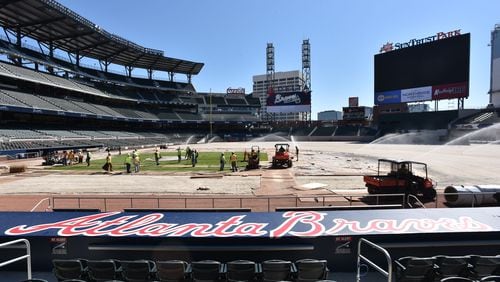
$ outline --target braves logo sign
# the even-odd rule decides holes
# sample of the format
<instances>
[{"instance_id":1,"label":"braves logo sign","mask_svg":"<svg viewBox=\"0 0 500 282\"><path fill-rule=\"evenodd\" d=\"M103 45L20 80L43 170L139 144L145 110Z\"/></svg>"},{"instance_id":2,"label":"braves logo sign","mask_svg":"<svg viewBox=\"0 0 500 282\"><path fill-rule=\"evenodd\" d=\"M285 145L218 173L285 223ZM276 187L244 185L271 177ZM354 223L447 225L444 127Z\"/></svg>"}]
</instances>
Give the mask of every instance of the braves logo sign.
<instances>
[{"instance_id":1,"label":"braves logo sign","mask_svg":"<svg viewBox=\"0 0 500 282\"><path fill-rule=\"evenodd\" d=\"M112 212L95 214L49 223L40 224L31 226L23 225L14 226L6 230L4 234L14 236L27 235L52 230L56 232L58 236L106 236L119 237L130 236L153 237L181 237L185 236L198 237L265 237L278 238L287 236L312 237L346 234L364 234L371 233L375 234L428 232L491 231L492 227L468 217L430 219L426 218L409 218L401 220L391 219L373 219L366 222L341 218L335 218L331 220L326 220L327 213L308 211L293 211L282 213L283 220L276 227L270 228L269 223L261 222L245 222L246 215L235 215L215 223L186 223L182 224L163 222L165 215L161 213L154 213L140 216L132 214L118 216L120 212Z\"/></svg>"},{"instance_id":2,"label":"braves logo sign","mask_svg":"<svg viewBox=\"0 0 500 282\"><path fill-rule=\"evenodd\" d=\"M281 104L279 103L288 104L300 104L301 102L300 96L296 94L286 95L276 94L274 104Z\"/></svg>"}]
</instances>

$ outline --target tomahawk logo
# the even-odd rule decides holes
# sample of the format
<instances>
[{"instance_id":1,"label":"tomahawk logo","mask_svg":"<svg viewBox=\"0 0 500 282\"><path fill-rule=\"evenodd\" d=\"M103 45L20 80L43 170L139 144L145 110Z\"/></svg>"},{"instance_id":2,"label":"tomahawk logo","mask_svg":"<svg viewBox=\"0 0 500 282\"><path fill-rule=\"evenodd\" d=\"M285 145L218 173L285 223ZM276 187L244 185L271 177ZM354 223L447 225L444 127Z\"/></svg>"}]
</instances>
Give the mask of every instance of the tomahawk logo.
<instances>
[{"instance_id":1,"label":"tomahawk logo","mask_svg":"<svg viewBox=\"0 0 500 282\"><path fill-rule=\"evenodd\" d=\"M388 42L382 46L379 52L381 53L386 52L392 51L394 49L393 44L394 43Z\"/></svg>"}]
</instances>

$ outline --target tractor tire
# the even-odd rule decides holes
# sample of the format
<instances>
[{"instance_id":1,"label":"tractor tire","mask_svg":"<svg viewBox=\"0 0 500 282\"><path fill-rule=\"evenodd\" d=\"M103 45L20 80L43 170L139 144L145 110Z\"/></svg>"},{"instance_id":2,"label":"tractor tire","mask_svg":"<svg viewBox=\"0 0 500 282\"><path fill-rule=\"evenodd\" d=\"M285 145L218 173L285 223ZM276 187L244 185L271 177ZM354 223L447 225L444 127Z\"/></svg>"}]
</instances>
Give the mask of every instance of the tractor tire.
<instances>
[{"instance_id":1,"label":"tractor tire","mask_svg":"<svg viewBox=\"0 0 500 282\"><path fill-rule=\"evenodd\" d=\"M406 195L406 193L416 196L418 196L418 190L419 192L418 183L416 182L411 182L409 186L405 192Z\"/></svg>"},{"instance_id":2,"label":"tractor tire","mask_svg":"<svg viewBox=\"0 0 500 282\"><path fill-rule=\"evenodd\" d=\"M288 162L288 167L291 168L293 164L293 163L290 159Z\"/></svg>"},{"instance_id":3,"label":"tractor tire","mask_svg":"<svg viewBox=\"0 0 500 282\"><path fill-rule=\"evenodd\" d=\"M430 199L430 200L434 199L437 195L437 193L435 189L433 188L428 188L423 190L423 197L426 199Z\"/></svg>"},{"instance_id":4,"label":"tractor tire","mask_svg":"<svg viewBox=\"0 0 500 282\"><path fill-rule=\"evenodd\" d=\"M367 185L367 189L369 194L378 194L378 189L375 187L371 185Z\"/></svg>"}]
</instances>

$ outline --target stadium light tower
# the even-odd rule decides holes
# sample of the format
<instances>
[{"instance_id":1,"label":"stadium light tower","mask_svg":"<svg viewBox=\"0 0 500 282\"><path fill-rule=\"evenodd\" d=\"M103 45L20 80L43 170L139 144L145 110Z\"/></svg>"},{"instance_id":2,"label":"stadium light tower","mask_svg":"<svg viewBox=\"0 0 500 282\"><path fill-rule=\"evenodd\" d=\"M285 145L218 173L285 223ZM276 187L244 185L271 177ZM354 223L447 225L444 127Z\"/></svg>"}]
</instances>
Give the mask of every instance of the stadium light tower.
<instances>
[{"instance_id":1,"label":"stadium light tower","mask_svg":"<svg viewBox=\"0 0 500 282\"><path fill-rule=\"evenodd\" d=\"M266 52L266 72L267 76L268 88L274 79L275 69L275 59L273 43L267 43Z\"/></svg>"},{"instance_id":2,"label":"stadium light tower","mask_svg":"<svg viewBox=\"0 0 500 282\"><path fill-rule=\"evenodd\" d=\"M274 48L273 43L267 43L266 52L266 74L267 94L266 99L267 101L267 96L274 91L273 86L274 81L275 77L275 59Z\"/></svg>"},{"instance_id":3,"label":"stadium light tower","mask_svg":"<svg viewBox=\"0 0 500 282\"><path fill-rule=\"evenodd\" d=\"M311 51L310 46L309 39L305 39L304 41L303 39L302 50L302 76L304 80L303 86L303 90L308 91L312 90L311 89Z\"/></svg>"},{"instance_id":4,"label":"stadium light tower","mask_svg":"<svg viewBox=\"0 0 500 282\"><path fill-rule=\"evenodd\" d=\"M309 39L304 39L302 45L302 67L303 91L311 91L311 49L309 41ZM310 121L312 117L311 114L311 107L309 107L309 111L306 115L305 119Z\"/></svg>"}]
</instances>

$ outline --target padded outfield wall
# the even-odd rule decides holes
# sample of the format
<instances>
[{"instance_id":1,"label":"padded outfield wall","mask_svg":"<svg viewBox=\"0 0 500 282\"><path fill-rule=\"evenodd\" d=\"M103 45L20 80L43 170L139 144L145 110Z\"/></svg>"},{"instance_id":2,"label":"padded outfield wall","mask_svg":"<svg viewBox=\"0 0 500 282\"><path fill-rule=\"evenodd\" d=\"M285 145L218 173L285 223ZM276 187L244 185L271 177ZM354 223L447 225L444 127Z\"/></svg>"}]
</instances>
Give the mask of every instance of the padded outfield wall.
<instances>
[{"instance_id":1,"label":"padded outfield wall","mask_svg":"<svg viewBox=\"0 0 500 282\"><path fill-rule=\"evenodd\" d=\"M51 259L73 258L130 260L135 259L150 259L154 260L179 259L190 261L213 259L223 262L238 259L249 259L258 262L269 259L285 259L293 261L304 258L327 259L331 272L352 271L356 266L357 244L360 238L366 238L388 249L393 259L404 256L463 255L471 254L496 255L500 249L500 212L498 208L482 208L406 209L337 211L292 211L263 213L259 212L190 212L108 212L104 213L82 212L0 212L0 241L4 242L26 237L32 244L33 266L35 271L51 271ZM20 248L2 250L0 258L6 260L23 254ZM17 267L26 268L24 262Z\"/></svg>"}]
</instances>

